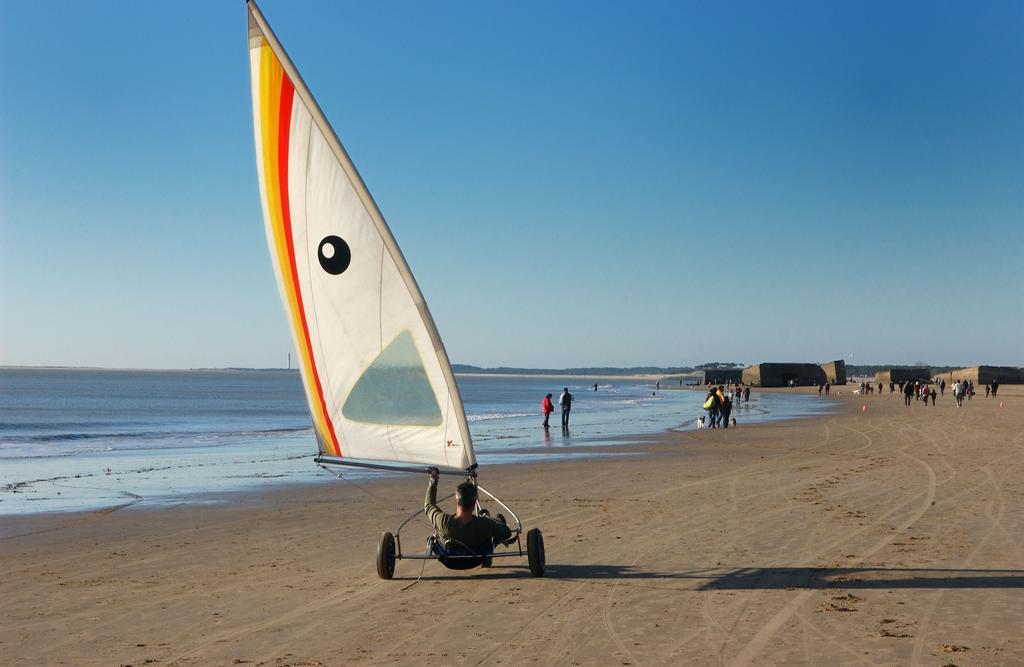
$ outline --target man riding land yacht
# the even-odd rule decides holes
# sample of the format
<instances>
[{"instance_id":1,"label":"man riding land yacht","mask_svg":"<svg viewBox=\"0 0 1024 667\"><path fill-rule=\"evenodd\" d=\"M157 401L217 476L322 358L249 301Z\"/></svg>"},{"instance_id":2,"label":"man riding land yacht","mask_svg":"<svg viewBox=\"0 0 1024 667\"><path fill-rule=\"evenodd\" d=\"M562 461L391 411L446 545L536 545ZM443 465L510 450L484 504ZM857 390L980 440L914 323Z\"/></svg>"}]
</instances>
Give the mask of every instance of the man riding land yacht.
<instances>
[{"instance_id":1,"label":"man riding land yacht","mask_svg":"<svg viewBox=\"0 0 1024 667\"><path fill-rule=\"evenodd\" d=\"M493 544L492 540L504 543L512 538L512 532L500 514L498 519L473 514L478 495L476 485L470 481L463 482L456 488L456 515L447 514L437 506L436 499L439 470L433 467L428 469L429 477L428 487L424 502L424 510L428 519L436 531L442 544L450 542L457 546L462 546L478 553L489 552Z\"/></svg>"}]
</instances>

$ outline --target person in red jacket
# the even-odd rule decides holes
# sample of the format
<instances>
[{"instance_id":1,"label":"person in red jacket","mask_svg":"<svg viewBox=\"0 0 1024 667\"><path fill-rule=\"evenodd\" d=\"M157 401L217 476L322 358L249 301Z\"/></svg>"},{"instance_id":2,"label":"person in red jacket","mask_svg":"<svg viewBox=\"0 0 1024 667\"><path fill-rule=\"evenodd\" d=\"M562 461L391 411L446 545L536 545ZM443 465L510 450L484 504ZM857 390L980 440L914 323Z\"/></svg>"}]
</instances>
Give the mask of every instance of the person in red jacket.
<instances>
[{"instance_id":1,"label":"person in red jacket","mask_svg":"<svg viewBox=\"0 0 1024 667\"><path fill-rule=\"evenodd\" d=\"M542 410L544 417L543 426L545 429L549 428L549 418L554 409L552 401L552 394L548 393L542 402Z\"/></svg>"}]
</instances>

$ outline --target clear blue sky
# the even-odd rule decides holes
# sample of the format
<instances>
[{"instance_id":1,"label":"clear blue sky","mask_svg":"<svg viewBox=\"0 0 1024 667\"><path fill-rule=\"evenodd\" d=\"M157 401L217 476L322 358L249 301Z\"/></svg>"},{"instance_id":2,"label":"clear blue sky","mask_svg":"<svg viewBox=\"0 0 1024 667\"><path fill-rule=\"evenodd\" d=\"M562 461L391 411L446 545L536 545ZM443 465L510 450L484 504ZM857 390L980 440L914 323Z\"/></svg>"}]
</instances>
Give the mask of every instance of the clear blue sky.
<instances>
[{"instance_id":1,"label":"clear blue sky","mask_svg":"<svg viewBox=\"0 0 1024 667\"><path fill-rule=\"evenodd\" d=\"M848 362L1024 363L1024 2L452 3L267 1L260 4L368 182L418 278L454 362L493 366L677 365L714 360L760 361L846 358ZM134 367L281 366L291 345L266 250L254 162L244 4L241 0L217 2L1 2L0 32L0 363Z\"/></svg>"}]
</instances>

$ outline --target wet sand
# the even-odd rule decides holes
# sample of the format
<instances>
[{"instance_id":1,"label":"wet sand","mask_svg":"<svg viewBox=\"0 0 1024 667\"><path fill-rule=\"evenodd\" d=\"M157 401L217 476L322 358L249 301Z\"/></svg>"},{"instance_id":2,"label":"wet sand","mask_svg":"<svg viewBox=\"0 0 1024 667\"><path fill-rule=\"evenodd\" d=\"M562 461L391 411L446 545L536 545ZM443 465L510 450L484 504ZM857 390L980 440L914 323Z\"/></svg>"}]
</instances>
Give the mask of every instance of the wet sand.
<instances>
[{"instance_id":1,"label":"wet sand","mask_svg":"<svg viewBox=\"0 0 1024 667\"><path fill-rule=\"evenodd\" d=\"M851 386L839 388L840 413L826 418L648 437L617 448L643 456L487 468L480 482L512 505L527 525L544 529L549 576L532 579L524 559L497 560L493 569L457 573L428 562L421 582L403 590L421 571L418 561L399 562L394 582L377 579L373 556L380 529L394 527L420 504L426 480L414 479L276 490L223 504L0 519L0 664L244 664L289 665L375 663L494 664L841 663L1024 664L1024 387L1001 387L1000 401L976 397L958 411L949 393L934 407L905 406L897 395L854 396ZM420 526L403 533L407 550L419 550L427 531Z\"/></svg>"}]
</instances>

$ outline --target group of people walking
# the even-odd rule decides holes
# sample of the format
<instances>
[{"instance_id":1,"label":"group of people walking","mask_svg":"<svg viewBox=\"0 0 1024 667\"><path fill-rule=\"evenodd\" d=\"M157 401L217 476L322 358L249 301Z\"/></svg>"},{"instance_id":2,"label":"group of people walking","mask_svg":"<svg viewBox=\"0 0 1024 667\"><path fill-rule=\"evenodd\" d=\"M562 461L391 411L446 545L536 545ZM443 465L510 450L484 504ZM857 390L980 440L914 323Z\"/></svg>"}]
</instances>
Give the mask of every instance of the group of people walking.
<instances>
[{"instance_id":1,"label":"group of people walking","mask_svg":"<svg viewBox=\"0 0 1024 667\"><path fill-rule=\"evenodd\" d=\"M912 385L910 382L901 383L901 390L903 394L905 405L910 406L912 400L924 400L924 405L928 406L929 397L934 407L937 394L936 389L916 380Z\"/></svg>"},{"instance_id":2,"label":"group of people walking","mask_svg":"<svg viewBox=\"0 0 1024 667\"><path fill-rule=\"evenodd\" d=\"M905 406L910 406L913 401L923 401L927 406L929 399L934 407L937 396L944 396L946 381L940 378L933 383L918 381L889 382L889 394L899 392L903 397ZM973 380L957 380L951 387L956 406L962 407L964 400L971 400L975 393L975 386ZM862 395L874 393L874 384L869 382L860 382L860 391ZM994 382L985 386L985 397L995 396L999 386L998 382ZM883 393L884 383L878 382L878 394Z\"/></svg>"},{"instance_id":3,"label":"group of people walking","mask_svg":"<svg viewBox=\"0 0 1024 667\"><path fill-rule=\"evenodd\" d=\"M559 398L559 405L561 412L561 425L564 431L568 429L569 421L573 397L566 386ZM552 401L553 393L548 393L542 401L542 412L544 417L543 424L543 428L548 429L550 416L554 411L554 406Z\"/></svg>"},{"instance_id":4,"label":"group of people walking","mask_svg":"<svg viewBox=\"0 0 1024 667\"><path fill-rule=\"evenodd\" d=\"M700 423L708 428L728 428L733 407L741 402L748 402L750 395L750 387L737 384L729 391L724 385L710 388L703 407L708 412L707 419L701 417Z\"/></svg>"},{"instance_id":5,"label":"group of people walking","mask_svg":"<svg viewBox=\"0 0 1024 667\"><path fill-rule=\"evenodd\" d=\"M975 393L975 387L973 381L967 380L962 381L957 381L953 386L953 392L957 407L962 407L964 398L970 400ZM995 397L998 391L999 385L997 381L985 385L985 397Z\"/></svg>"}]
</instances>

